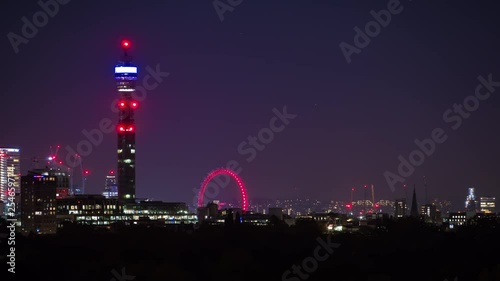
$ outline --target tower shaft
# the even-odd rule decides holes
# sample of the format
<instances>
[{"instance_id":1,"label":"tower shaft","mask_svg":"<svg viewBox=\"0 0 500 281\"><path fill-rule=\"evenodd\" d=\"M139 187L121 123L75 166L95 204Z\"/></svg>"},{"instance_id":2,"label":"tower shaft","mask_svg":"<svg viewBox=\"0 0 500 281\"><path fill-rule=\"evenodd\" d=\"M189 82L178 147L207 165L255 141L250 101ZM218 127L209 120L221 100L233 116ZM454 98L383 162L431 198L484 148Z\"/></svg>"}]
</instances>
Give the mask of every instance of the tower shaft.
<instances>
[{"instance_id":1,"label":"tower shaft","mask_svg":"<svg viewBox=\"0 0 500 281\"><path fill-rule=\"evenodd\" d=\"M138 105L138 102L134 100L135 85L137 78L137 67L131 63L131 58L127 54L127 50L130 44L128 41L123 41L122 45L125 54L120 62L115 68L115 76L118 94L119 94L118 106L117 147L118 160L117 167L118 199L122 202L134 202L136 196L135 157L136 148L135 143L136 129L134 116L134 112Z\"/></svg>"}]
</instances>

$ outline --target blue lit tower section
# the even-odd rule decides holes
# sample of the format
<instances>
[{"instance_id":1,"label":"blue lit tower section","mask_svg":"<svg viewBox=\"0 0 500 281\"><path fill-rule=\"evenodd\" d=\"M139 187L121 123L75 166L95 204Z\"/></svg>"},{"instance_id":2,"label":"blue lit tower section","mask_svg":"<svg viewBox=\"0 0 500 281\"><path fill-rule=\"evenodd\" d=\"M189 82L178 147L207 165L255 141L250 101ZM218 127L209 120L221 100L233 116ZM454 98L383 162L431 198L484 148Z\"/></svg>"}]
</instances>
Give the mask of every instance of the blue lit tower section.
<instances>
[{"instance_id":1,"label":"blue lit tower section","mask_svg":"<svg viewBox=\"0 0 500 281\"><path fill-rule=\"evenodd\" d=\"M466 198L465 205L465 207L466 211L471 212L472 212L476 211L477 207L476 204L475 191L474 187L470 187L472 188L468 188L468 194Z\"/></svg>"},{"instance_id":2,"label":"blue lit tower section","mask_svg":"<svg viewBox=\"0 0 500 281\"><path fill-rule=\"evenodd\" d=\"M135 174L135 132L136 130L134 118L134 111L138 106L138 102L133 99L133 95L137 79L137 67L131 63L132 59L127 53L131 43L125 39L121 44L124 52L120 62L115 66L115 76L118 94L119 94L118 106L119 114L117 129L118 139L118 148L117 152L118 156L117 174L118 190L118 199L122 202L126 203L135 202L135 189L136 185Z\"/></svg>"}]
</instances>

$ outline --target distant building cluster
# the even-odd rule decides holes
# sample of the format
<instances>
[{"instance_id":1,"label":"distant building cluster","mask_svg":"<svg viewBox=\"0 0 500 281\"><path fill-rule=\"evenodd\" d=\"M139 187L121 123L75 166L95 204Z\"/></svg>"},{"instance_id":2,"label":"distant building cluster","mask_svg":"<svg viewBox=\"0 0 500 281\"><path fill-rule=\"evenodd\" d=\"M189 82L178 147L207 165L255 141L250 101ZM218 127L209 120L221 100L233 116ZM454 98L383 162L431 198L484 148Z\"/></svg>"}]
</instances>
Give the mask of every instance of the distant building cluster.
<instances>
[{"instance_id":1,"label":"distant building cluster","mask_svg":"<svg viewBox=\"0 0 500 281\"><path fill-rule=\"evenodd\" d=\"M22 203L21 204L22 214L20 228L23 233L51 234L55 233L67 223L75 223L110 229L113 224L133 225L142 224L179 224L183 223L192 224L197 222L196 214L190 214L187 205L183 203L175 203L156 201L121 202L117 198L107 197L100 195L76 195L57 198L57 192L62 189L67 189L69 185L69 177L64 171L49 169L32 170L26 175L22 177L21 188Z\"/></svg>"}]
</instances>

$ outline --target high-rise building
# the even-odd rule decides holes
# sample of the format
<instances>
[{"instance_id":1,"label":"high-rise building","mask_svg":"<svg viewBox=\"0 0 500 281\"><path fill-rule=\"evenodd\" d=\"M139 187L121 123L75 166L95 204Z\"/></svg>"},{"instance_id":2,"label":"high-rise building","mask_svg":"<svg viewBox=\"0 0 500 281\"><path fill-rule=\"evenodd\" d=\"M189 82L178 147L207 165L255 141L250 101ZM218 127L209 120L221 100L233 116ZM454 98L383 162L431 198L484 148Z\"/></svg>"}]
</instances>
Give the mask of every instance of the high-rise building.
<instances>
[{"instance_id":1,"label":"high-rise building","mask_svg":"<svg viewBox=\"0 0 500 281\"><path fill-rule=\"evenodd\" d=\"M106 198L109 199L114 199L118 198L118 187L117 183L116 176L113 170L111 170L109 174L106 176L104 193L103 191L102 195Z\"/></svg>"},{"instance_id":2,"label":"high-rise building","mask_svg":"<svg viewBox=\"0 0 500 281\"><path fill-rule=\"evenodd\" d=\"M19 207L21 198L20 193L20 150L15 148L0 148L0 216L8 215L11 218L18 218L20 215L20 207ZM15 213L9 212L9 208L14 204ZM14 190L14 194L10 192ZM15 196L9 196L9 194L13 195Z\"/></svg>"},{"instance_id":3,"label":"high-rise building","mask_svg":"<svg viewBox=\"0 0 500 281\"><path fill-rule=\"evenodd\" d=\"M397 218L401 218L406 217L407 211L407 206L406 199L397 199L395 200L394 209L394 217Z\"/></svg>"},{"instance_id":4,"label":"high-rise building","mask_svg":"<svg viewBox=\"0 0 500 281\"><path fill-rule=\"evenodd\" d=\"M468 189L468 194L466 198L465 205L465 210L468 212L474 212L477 210L477 206L475 194L475 188L473 187L469 188Z\"/></svg>"},{"instance_id":5,"label":"high-rise building","mask_svg":"<svg viewBox=\"0 0 500 281\"><path fill-rule=\"evenodd\" d=\"M135 87L137 78L137 67L131 63L132 59L127 53L131 44L128 40L123 40L122 45L124 52L120 62L115 67L115 77L117 89L119 95L118 106L119 113L117 130L118 136L118 161L117 165L118 183L118 199L122 202L128 203L135 202L136 191L135 162L135 151L136 153L135 140L136 130L134 116L134 112L138 105L138 101L134 100L133 95L135 91Z\"/></svg>"},{"instance_id":6,"label":"high-rise building","mask_svg":"<svg viewBox=\"0 0 500 281\"><path fill-rule=\"evenodd\" d=\"M481 212L490 213L494 213L495 211L496 203L496 198L494 197L480 197L480 210Z\"/></svg>"},{"instance_id":7,"label":"high-rise building","mask_svg":"<svg viewBox=\"0 0 500 281\"><path fill-rule=\"evenodd\" d=\"M55 233L57 229L56 218L56 189L69 186L69 178L67 173L59 169L36 169L28 172L29 173L21 178L21 194L22 198L21 207L22 212L21 219L21 228L24 233L29 233L48 234Z\"/></svg>"}]
</instances>

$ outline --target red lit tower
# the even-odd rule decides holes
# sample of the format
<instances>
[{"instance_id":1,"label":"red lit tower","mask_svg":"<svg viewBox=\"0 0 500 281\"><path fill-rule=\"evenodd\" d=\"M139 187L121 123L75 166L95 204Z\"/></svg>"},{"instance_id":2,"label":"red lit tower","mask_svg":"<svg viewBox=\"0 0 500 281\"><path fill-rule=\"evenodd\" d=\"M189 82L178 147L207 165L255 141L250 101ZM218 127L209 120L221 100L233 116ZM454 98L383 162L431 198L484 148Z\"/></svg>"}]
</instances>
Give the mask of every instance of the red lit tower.
<instances>
[{"instance_id":1,"label":"red lit tower","mask_svg":"<svg viewBox=\"0 0 500 281\"><path fill-rule=\"evenodd\" d=\"M120 61L115 67L115 76L118 94L119 94L118 106L119 114L117 129L118 137L118 162L117 169L118 197L121 202L135 202L135 131L134 111L138 106L138 102L133 98L137 79L137 67L131 63L132 57L128 55L128 51L131 45L130 41L124 39L121 43L124 53Z\"/></svg>"}]
</instances>

